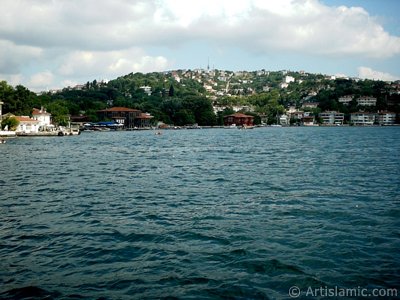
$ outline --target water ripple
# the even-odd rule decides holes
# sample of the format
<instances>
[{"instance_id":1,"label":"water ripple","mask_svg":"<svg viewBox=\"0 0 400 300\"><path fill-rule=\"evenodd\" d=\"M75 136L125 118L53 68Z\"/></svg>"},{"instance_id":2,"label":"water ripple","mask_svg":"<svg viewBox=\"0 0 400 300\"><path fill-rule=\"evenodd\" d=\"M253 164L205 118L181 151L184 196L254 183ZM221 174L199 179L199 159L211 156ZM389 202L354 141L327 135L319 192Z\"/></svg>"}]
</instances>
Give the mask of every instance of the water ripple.
<instances>
[{"instance_id":1,"label":"water ripple","mask_svg":"<svg viewBox=\"0 0 400 300\"><path fill-rule=\"evenodd\" d=\"M397 287L400 280L400 246L399 217L400 181L398 175L400 168L400 130L396 128L265 128L245 131L233 130L166 131L161 137L150 131L82 134L78 137L46 139L13 139L3 147L0 168L13 176L2 176L0 183L0 299L6 299L241 299L280 299L288 297L288 289L295 285L303 289L329 286L350 287Z\"/></svg>"}]
</instances>

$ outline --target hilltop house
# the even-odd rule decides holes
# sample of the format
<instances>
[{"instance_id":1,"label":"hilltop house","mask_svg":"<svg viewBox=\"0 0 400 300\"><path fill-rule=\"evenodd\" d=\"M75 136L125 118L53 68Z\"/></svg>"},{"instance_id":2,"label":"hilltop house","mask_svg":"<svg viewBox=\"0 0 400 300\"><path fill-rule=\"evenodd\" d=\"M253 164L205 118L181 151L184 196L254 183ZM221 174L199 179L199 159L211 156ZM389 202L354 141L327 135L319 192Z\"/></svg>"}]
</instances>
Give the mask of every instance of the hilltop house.
<instances>
[{"instance_id":1,"label":"hilltop house","mask_svg":"<svg viewBox=\"0 0 400 300\"><path fill-rule=\"evenodd\" d=\"M319 103L320 102L304 102L302 105L303 110L305 108L313 109L318 107Z\"/></svg>"},{"instance_id":2,"label":"hilltop house","mask_svg":"<svg viewBox=\"0 0 400 300\"><path fill-rule=\"evenodd\" d=\"M368 96L363 96L357 99L357 101L358 105L363 106L375 106L377 102L377 98Z\"/></svg>"},{"instance_id":3,"label":"hilltop house","mask_svg":"<svg viewBox=\"0 0 400 300\"><path fill-rule=\"evenodd\" d=\"M343 104L344 105L349 105L349 104L353 99L353 95L345 95L347 96L343 96L338 98L338 102Z\"/></svg>"}]
</instances>

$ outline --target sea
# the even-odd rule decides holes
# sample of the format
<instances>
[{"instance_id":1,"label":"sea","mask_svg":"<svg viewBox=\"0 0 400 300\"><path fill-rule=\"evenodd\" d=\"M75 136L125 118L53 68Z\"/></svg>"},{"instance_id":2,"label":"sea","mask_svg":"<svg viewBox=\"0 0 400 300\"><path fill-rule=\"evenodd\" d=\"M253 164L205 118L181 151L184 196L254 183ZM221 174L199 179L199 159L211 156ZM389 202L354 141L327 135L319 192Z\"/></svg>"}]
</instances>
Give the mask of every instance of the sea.
<instances>
[{"instance_id":1,"label":"sea","mask_svg":"<svg viewBox=\"0 0 400 300\"><path fill-rule=\"evenodd\" d=\"M214 129L154 131L83 132L80 136L19 138L9 139L0 148L0 299L327 299L400 298L400 127L267 127L248 130Z\"/></svg>"}]
</instances>

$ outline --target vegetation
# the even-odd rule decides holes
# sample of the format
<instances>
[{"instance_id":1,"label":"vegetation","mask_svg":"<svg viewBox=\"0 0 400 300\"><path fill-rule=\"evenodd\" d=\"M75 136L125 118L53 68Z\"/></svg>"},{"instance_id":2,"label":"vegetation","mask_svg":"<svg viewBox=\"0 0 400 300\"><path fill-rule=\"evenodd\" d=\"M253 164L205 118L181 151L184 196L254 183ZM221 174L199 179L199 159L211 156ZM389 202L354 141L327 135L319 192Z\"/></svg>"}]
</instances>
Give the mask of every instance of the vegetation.
<instances>
[{"instance_id":1,"label":"vegetation","mask_svg":"<svg viewBox=\"0 0 400 300\"><path fill-rule=\"evenodd\" d=\"M113 106L120 106L137 109L153 114L155 120L179 126L196 123L200 125L222 125L223 116L230 114L239 108L242 112L254 115L256 124L261 122L261 117L266 118L270 124L276 122L277 116L283 114L288 106L294 106L299 110L304 102L319 102L319 107L310 112L316 115L321 111L332 110L343 112L347 117L350 113L362 110L376 111L389 110L400 114L400 100L399 85L386 83L381 81L346 79L332 79L320 74L311 74L300 72L268 72L264 70L252 72L235 72L219 70L179 70L164 73L158 72L145 74L133 73L117 78L106 83L94 80L78 87L64 89L56 92L37 95L21 85L13 87L4 81L0 81L0 99L4 102L3 113L11 112L17 115L30 115L33 107L45 106L52 115L55 122L65 126L69 115L84 115L93 121L98 121L96 111ZM359 107L355 100L346 106L338 102L339 97L352 94L356 100L360 96L375 96L378 104L374 107ZM213 106L220 108L218 114L214 113ZM284 85L287 78L291 79Z\"/></svg>"},{"instance_id":2,"label":"vegetation","mask_svg":"<svg viewBox=\"0 0 400 300\"><path fill-rule=\"evenodd\" d=\"M1 124L1 128L3 129L7 128L9 130L15 131L19 124L19 121L14 117L9 117L2 120Z\"/></svg>"}]
</instances>

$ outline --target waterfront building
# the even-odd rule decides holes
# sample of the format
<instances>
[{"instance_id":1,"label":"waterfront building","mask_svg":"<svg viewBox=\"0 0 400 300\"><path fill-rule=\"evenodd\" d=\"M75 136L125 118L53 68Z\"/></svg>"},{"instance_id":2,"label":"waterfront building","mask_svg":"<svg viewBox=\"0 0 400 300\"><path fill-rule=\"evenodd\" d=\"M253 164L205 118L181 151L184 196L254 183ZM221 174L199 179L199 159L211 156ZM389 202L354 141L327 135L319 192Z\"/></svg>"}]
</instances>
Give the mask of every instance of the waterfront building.
<instances>
[{"instance_id":1,"label":"waterfront building","mask_svg":"<svg viewBox=\"0 0 400 300\"><path fill-rule=\"evenodd\" d=\"M14 116L16 120L18 120L19 123L15 131L17 134L20 133L28 133L26 134L35 133L39 133L40 123L38 120L33 119L28 116Z\"/></svg>"},{"instance_id":2,"label":"waterfront building","mask_svg":"<svg viewBox=\"0 0 400 300\"><path fill-rule=\"evenodd\" d=\"M375 113L363 112L358 112L354 113L351 113L350 120L350 121L353 125L364 126L369 126L373 125L376 120L376 115Z\"/></svg>"},{"instance_id":3,"label":"waterfront building","mask_svg":"<svg viewBox=\"0 0 400 300\"><path fill-rule=\"evenodd\" d=\"M320 119L321 118L324 125L342 125L344 121L344 114L339 112L333 111L326 111L319 114Z\"/></svg>"},{"instance_id":4,"label":"waterfront building","mask_svg":"<svg viewBox=\"0 0 400 300\"><path fill-rule=\"evenodd\" d=\"M284 125L289 125L290 123L290 119L288 115L284 114L280 116L279 120L279 124Z\"/></svg>"},{"instance_id":5,"label":"waterfront building","mask_svg":"<svg viewBox=\"0 0 400 300\"><path fill-rule=\"evenodd\" d=\"M98 116L100 120L112 120L117 123L122 125L126 129L132 129L136 127L146 127L150 126L150 121L153 117L149 114L143 114L140 110L123 107L114 107L106 109L97 111Z\"/></svg>"},{"instance_id":6,"label":"waterfront building","mask_svg":"<svg viewBox=\"0 0 400 300\"><path fill-rule=\"evenodd\" d=\"M150 113L142 113L137 117L135 119L135 126L141 128L145 127L149 127L151 126L151 122L154 117L149 114Z\"/></svg>"},{"instance_id":7,"label":"waterfront building","mask_svg":"<svg viewBox=\"0 0 400 300\"><path fill-rule=\"evenodd\" d=\"M45 108L43 107L41 107L41 109L34 108L32 112L32 119L33 119L39 122L39 131L47 131L52 130L55 128L54 125L51 124L51 114L47 112Z\"/></svg>"},{"instance_id":8,"label":"waterfront building","mask_svg":"<svg viewBox=\"0 0 400 300\"><path fill-rule=\"evenodd\" d=\"M253 126L253 123L254 117L250 115L246 115L241 113L236 113L234 114L228 115L224 117L224 125L226 126L230 126L234 124L238 126L244 126L242 125L249 126Z\"/></svg>"},{"instance_id":9,"label":"waterfront building","mask_svg":"<svg viewBox=\"0 0 400 300\"><path fill-rule=\"evenodd\" d=\"M392 112L384 111L380 111L377 116L377 120L380 125L390 125L395 124L396 120L396 113Z\"/></svg>"},{"instance_id":10,"label":"waterfront building","mask_svg":"<svg viewBox=\"0 0 400 300\"><path fill-rule=\"evenodd\" d=\"M305 126L315 126L316 124L315 125L315 120L314 116L304 116L302 119L302 124Z\"/></svg>"}]
</instances>

